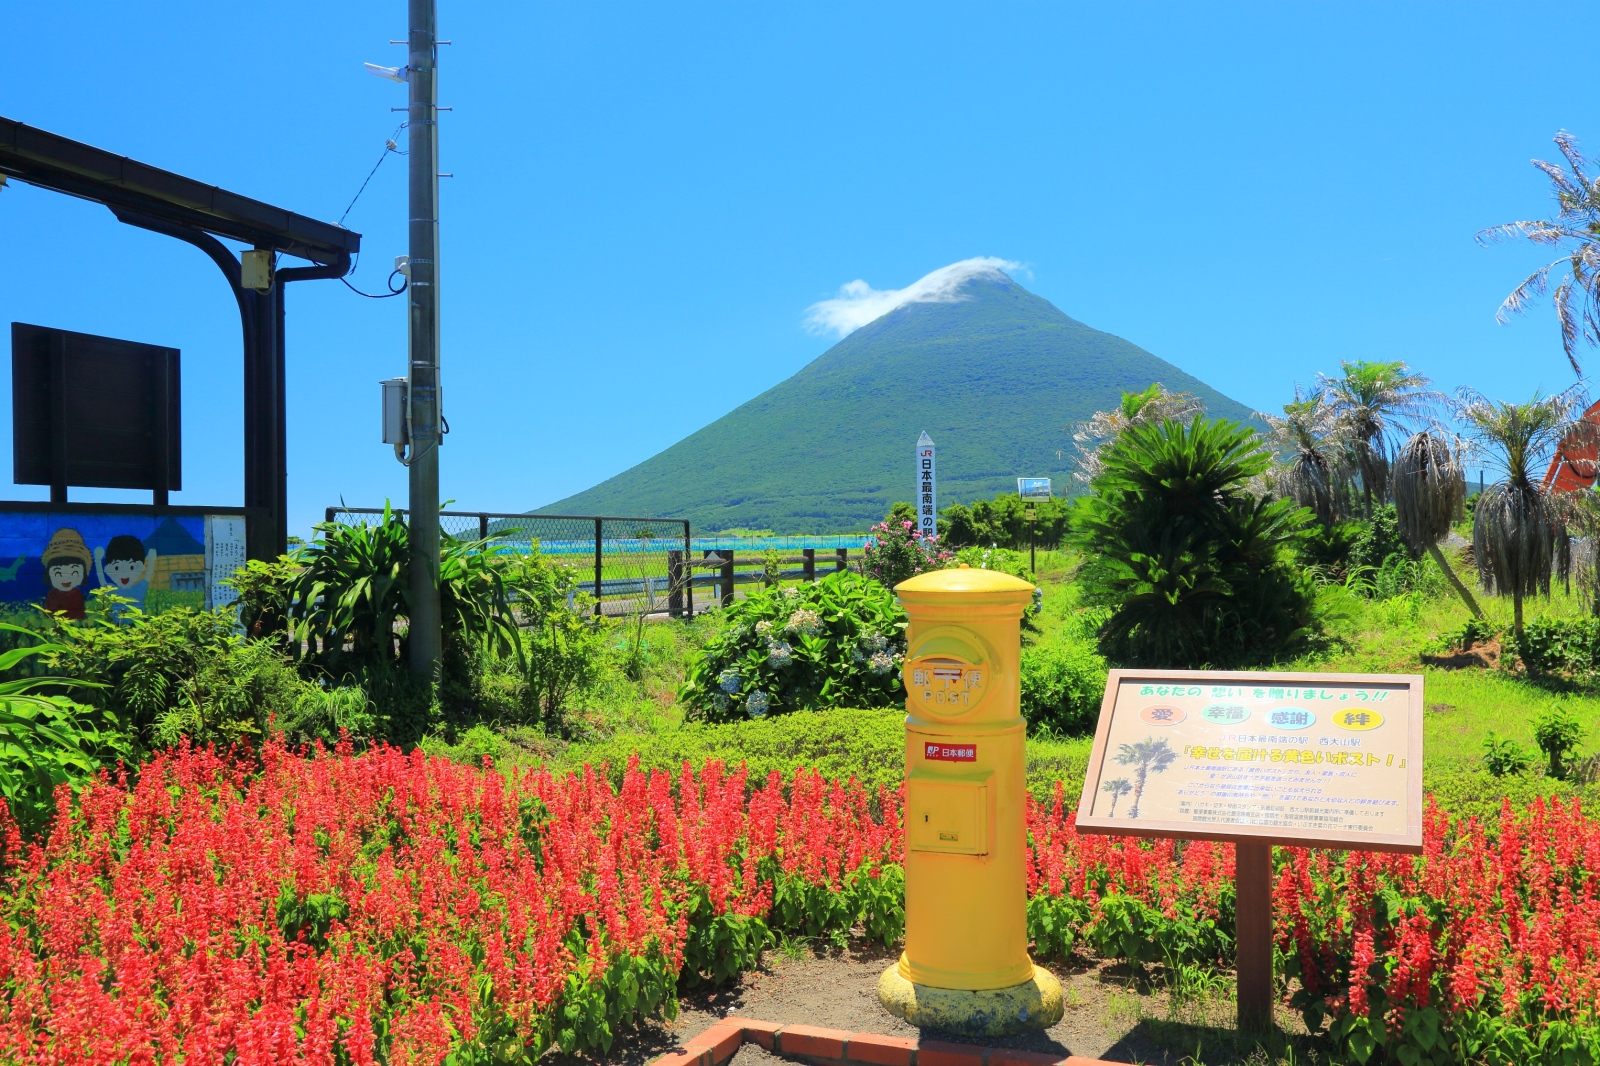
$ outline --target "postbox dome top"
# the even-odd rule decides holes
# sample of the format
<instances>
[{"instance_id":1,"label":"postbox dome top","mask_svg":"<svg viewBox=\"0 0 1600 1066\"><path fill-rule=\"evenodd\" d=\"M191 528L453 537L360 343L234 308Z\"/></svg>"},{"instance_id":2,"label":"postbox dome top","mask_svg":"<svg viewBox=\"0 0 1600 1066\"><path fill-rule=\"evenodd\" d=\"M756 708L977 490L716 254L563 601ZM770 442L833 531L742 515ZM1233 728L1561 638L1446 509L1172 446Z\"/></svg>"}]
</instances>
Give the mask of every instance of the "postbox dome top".
<instances>
[{"instance_id":1,"label":"postbox dome top","mask_svg":"<svg viewBox=\"0 0 1600 1066\"><path fill-rule=\"evenodd\" d=\"M992 602L1025 602L1031 599L1035 587L1026 581L995 570L975 569L963 564L956 568L937 570L917 575L895 586L895 592L902 596L909 594L920 600L946 596L973 597Z\"/></svg>"}]
</instances>

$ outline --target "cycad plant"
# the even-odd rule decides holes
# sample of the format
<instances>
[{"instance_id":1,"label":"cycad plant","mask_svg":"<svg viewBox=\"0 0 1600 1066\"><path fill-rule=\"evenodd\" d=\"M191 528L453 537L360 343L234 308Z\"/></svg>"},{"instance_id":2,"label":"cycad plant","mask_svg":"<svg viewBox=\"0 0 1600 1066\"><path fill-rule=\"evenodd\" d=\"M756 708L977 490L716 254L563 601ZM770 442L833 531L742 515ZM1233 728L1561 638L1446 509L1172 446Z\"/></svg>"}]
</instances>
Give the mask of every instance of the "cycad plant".
<instances>
[{"instance_id":1,"label":"cycad plant","mask_svg":"<svg viewBox=\"0 0 1600 1066\"><path fill-rule=\"evenodd\" d=\"M1118 407L1098 412L1086 421L1070 428L1078 456L1074 479L1086 487L1102 471L1102 457L1122 433L1133 426L1156 424L1165 420L1185 421L1204 411L1203 402L1188 392L1172 393L1157 381L1140 392L1124 392Z\"/></svg>"},{"instance_id":2,"label":"cycad plant","mask_svg":"<svg viewBox=\"0 0 1600 1066\"><path fill-rule=\"evenodd\" d=\"M1565 580L1570 572L1569 502L1543 485L1533 472L1571 431L1583 432L1586 424L1573 417L1583 408L1576 387L1559 394L1518 403L1495 402L1470 389L1458 391L1457 412L1485 459L1499 471L1503 477L1484 491L1474 509L1473 544L1481 584L1488 592L1513 598L1515 636L1520 644L1523 634L1523 599L1534 594L1548 596L1553 575Z\"/></svg>"},{"instance_id":3,"label":"cycad plant","mask_svg":"<svg viewBox=\"0 0 1600 1066\"><path fill-rule=\"evenodd\" d=\"M1386 502L1392 449L1399 443L1408 423L1429 420L1442 396L1428 389L1429 379L1408 369L1404 363L1359 361L1341 363L1342 373L1337 378L1319 374L1319 385L1339 423L1339 434L1348 451L1348 461L1360 477L1365 514L1370 517L1375 506Z\"/></svg>"},{"instance_id":4,"label":"cycad plant","mask_svg":"<svg viewBox=\"0 0 1600 1066\"><path fill-rule=\"evenodd\" d=\"M1453 450L1441 436L1427 430L1413 434L1398 451L1394 463L1392 491L1400 535L1413 550L1428 552L1476 618L1483 618L1483 613L1473 594L1460 579L1438 546L1462 512L1466 491L1465 474L1459 460L1459 449Z\"/></svg>"},{"instance_id":5,"label":"cycad plant","mask_svg":"<svg viewBox=\"0 0 1600 1066\"><path fill-rule=\"evenodd\" d=\"M1503 324L1511 315L1524 311L1529 301L1547 291L1551 273L1561 268L1563 275L1553 294L1564 349L1575 373L1582 374L1576 354L1578 338L1600 345L1600 175L1591 177L1586 169L1590 162L1579 152L1574 137L1562 130L1553 138L1568 168L1537 159L1531 162L1549 178L1559 210L1553 219L1517 221L1485 229L1476 236L1480 243L1523 237L1535 243L1562 249L1561 256L1530 274L1503 302L1496 316Z\"/></svg>"},{"instance_id":6,"label":"cycad plant","mask_svg":"<svg viewBox=\"0 0 1600 1066\"><path fill-rule=\"evenodd\" d=\"M1086 559L1077 577L1085 605L1111 608L1100 634L1109 656L1122 662L1170 667L1235 664L1270 661L1287 653L1310 631L1315 579L1294 564L1293 555L1314 523L1311 513L1291 500L1253 496L1248 483L1269 468L1272 458L1252 431L1233 422L1196 417L1188 425L1174 421L1129 427L1105 453L1103 470L1074 514L1072 540Z\"/></svg>"},{"instance_id":7,"label":"cycad plant","mask_svg":"<svg viewBox=\"0 0 1600 1066\"><path fill-rule=\"evenodd\" d=\"M1283 417L1260 415L1269 425L1268 441L1273 451L1282 459L1272 479L1273 489L1279 494L1308 508L1326 528L1349 515L1349 472L1345 461L1349 451L1339 433L1342 427L1338 412L1322 390L1313 390L1305 396L1297 385L1294 401L1283 406Z\"/></svg>"}]
</instances>

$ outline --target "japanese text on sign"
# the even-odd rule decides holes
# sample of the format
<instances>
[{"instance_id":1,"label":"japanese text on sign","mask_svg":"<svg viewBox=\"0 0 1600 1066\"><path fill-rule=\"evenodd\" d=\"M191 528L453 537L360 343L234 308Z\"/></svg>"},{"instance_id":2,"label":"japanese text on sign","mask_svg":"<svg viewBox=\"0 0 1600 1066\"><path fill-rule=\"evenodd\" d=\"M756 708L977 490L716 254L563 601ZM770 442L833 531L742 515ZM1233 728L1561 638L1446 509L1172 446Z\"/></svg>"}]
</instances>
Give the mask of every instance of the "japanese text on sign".
<instances>
[{"instance_id":1,"label":"japanese text on sign","mask_svg":"<svg viewBox=\"0 0 1600 1066\"><path fill-rule=\"evenodd\" d=\"M977 757L976 745L972 744L958 745L953 745L930 742L926 742L924 746L924 759L932 761L965 762L975 762Z\"/></svg>"},{"instance_id":2,"label":"japanese text on sign","mask_svg":"<svg viewBox=\"0 0 1600 1066\"><path fill-rule=\"evenodd\" d=\"M1113 671L1079 812L1079 828L1113 832L1227 836L1228 827L1285 840L1326 841L1410 850L1413 836L1420 842L1420 729L1414 719L1421 707L1421 678L1345 675L1323 682L1310 675L1262 675L1258 684L1236 675L1157 677Z\"/></svg>"}]
</instances>

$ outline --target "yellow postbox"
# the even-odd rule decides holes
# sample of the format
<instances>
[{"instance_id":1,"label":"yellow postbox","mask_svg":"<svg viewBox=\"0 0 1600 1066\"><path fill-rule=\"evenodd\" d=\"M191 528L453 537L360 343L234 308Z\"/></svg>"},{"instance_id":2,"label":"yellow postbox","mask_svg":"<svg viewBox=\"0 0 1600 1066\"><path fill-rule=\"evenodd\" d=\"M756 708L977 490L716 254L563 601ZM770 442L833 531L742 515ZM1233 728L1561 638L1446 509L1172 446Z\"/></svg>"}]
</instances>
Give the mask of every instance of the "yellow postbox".
<instances>
[{"instance_id":1,"label":"yellow postbox","mask_svg":"<svg viewBox=\"0 0 1600 1066\"><path fill-rule=\"evenodd\" d=\"M904 953L879 979L879 998L888 1011L916 1024L984 1036L1054 1025L1062 1013L1061 986L1051 974L1033 965L1027 953L1024 721L1020 713L1020 620L1035 587L1008 574L964 567L917 575L895 588L911 620L903 675L907 692L905 834L906 928Z\"/></svg>"}]
</instances>

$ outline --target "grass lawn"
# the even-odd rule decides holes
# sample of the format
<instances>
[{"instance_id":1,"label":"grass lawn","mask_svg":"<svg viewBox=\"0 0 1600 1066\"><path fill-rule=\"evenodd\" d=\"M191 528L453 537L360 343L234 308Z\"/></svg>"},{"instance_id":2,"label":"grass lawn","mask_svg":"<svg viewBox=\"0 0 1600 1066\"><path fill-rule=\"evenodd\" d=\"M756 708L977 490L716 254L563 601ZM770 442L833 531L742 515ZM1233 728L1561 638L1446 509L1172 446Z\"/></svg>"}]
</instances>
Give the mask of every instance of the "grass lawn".
<instances>
[{"instance_id":1,"label":"grass lawn","mask_svg":"<svg viewBox=\"0 0 1600 1066\"><path fill-rule=\"evenodd\" d=\"M533 728L473 729L452 745L429 741L430 750L475 761L487 754L506 767L544 764L556 771L606 765L617 771L635 756L643 766L675 771L686 761L696 764L713 757L733 768L743 761L752 779L803 765L840 779L854 776L872 786L898 787L903 775L903 710L835 709L718 726L687 722L675 696L687 660L715 625L714 611L692 622L651 621L638 630L623 623L615 628L614 651L642 638L647 665L642 677L630 681L613 668L578 702L572 741L555 740ZM1385 600L1358 600L1331 647L1282 663L1283 669L1314 672L1421 673L1425 679L1425 784L1447 810L1493 819L1504 797L1519 805L1537 796L1578 796L1600 802L1600 785L1556 781L1535 771L1521 776L1493 777L1483 769L1484 740L1491 732L1536 753L1533 732L1536 716L1559 702L1588 730L1582 752L1593 751L1600 738L1600 685L1557 678L1534 679L1508 669L1447 669L1422 665L1422 655L1442 650L1441 637L1469 620L1467 609L1434 570L1432 586ZM1092 638L1096 617L1078 606L1071 580L1076 561L1067 552L1039 551L1037 581L1045 590L1044 606L1024 642ZM1043 801L1061 781L1069 803L1076 803L1088 757L1090 737L1030 736L1027 747L1029 789ZM1578 595L1558 589L1550 599L1526 601L1527 616L1578 617L1587 613ZM1509 628L1511 604L1477 593L1495 625ZM1458 572L1470 581L1471 573L1458 562Z\"/></svg>"}]
</instances>

